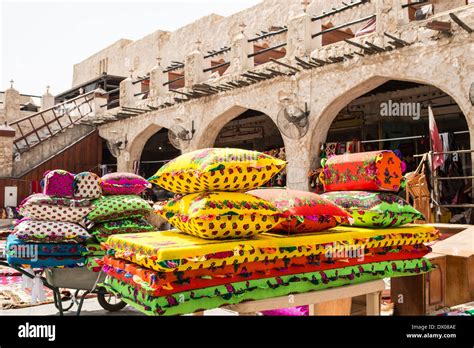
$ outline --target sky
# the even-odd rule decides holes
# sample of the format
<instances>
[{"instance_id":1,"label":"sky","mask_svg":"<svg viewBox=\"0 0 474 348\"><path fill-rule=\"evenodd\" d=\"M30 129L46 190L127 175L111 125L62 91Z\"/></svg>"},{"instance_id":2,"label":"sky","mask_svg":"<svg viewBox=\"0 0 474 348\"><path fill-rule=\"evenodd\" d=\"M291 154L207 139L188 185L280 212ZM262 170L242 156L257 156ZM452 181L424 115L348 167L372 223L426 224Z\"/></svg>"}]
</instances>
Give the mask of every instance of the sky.
<instances>
[{"instance_id":1,"label":"sky","mask_svg":"<svg viewBox=\"0 0 474 348\"><path fill-rule=\"evenodd\" d=\"M159 29L172 31L211 13L227 16L256 4L262 0L140 0L136 1L112 0L93 1L89 0L62 1L52 0L48 1L36 0L0 0L0 92L10 87L10 80L14 79L14 87L23 94L42 95L49 84L51 94L58 94L70 88L72 83L73 65L122 38L135 40Z\"/></svg>"}]
</instances>

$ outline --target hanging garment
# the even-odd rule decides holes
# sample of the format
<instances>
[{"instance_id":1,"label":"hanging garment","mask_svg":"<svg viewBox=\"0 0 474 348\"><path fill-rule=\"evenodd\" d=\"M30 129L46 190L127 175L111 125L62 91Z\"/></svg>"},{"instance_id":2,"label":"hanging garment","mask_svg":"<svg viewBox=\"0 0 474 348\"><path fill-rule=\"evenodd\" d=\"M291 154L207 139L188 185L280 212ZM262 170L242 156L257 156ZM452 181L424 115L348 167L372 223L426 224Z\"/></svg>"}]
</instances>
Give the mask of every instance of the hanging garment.
<instances>
[{"instance_id":1,"label":"hanging garment","mask_svg":"<svg viewBox=\"0 0 474 348\"><path fill-rule=\"evenodd\" d=\"M442 140L443 146L443 152L445 152L450 151L449 142L449 135L446 131L445 133L441 133L440 136ZM444 170L446 165L446 160L449 155L445 155L447 154L443 155L444 163L440 166L441 170Z\"/></svg>"},{"instance_id":2,"label":"hanging garment","mask_svg":"<svg viewBox=\"0 0 474 348\"><path fill-rule=\"evenodd\" d=\"M330 142L332 143L326 143L325 146L325 150L326 158L328 158L334 155L338 155L337 154L338 143L334 142Z\"/></svg>"},{"instance_id":3,"label":"hanging garment","mask_svg":"<svg viewBox=\"0 0 474 348\"><path fill-rule=\"evenodd\" d=\"M362 151L362 145L360 141L358 140L353 140L346 143L346 153L358 153Z\"/></svg>"},{"instance_id":4,"label":"hanging garment","mask_svg":"<svg viewBox=\"0 0 474 348\"><path fill-rule=\"evenodd\" d=\"M464 180L440 180L441 189L440 191L442 194L440 199L443 203L452 204L457 204L466 202L467 197L464 193L464 189L468 183ZM458 177L464 175L460 160L455 160L460 156L457 154L449 154L444 157L446 157L444 165L440 171L440 176L445 177ZM453 151L459 150L459 148L455 141L454 135L450 132L447 136L447 148Z\"/></svg>"}]
</instances>

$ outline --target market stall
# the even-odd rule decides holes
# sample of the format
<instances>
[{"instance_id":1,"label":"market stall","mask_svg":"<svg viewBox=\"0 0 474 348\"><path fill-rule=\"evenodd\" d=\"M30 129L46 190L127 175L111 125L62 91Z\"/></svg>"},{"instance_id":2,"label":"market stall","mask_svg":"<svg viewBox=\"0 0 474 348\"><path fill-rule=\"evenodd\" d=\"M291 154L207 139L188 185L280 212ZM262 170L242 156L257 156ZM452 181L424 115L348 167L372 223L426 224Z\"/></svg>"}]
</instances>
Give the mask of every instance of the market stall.
<instances>
[{"instance_id":1,"label":"market stall","mask_svg":"<svg viewBox=\"0 0 474 348\"><path fill-rule=\"evenodd\" d=\"M106 310L114 311L122 309L126 304L118 300L99 285L105 278L105 274L102 270L102 259L105 255L105 251L101 249L100 243L113 234L148 231L153 230L153 226L143 219L148 215L152 207L137 195L150 186L145 179L133 174L113 173L100 178L95 173L85 172L74 175L64 170L53 170L45 173L43 193L31 195L22 202L18 211L23 218L15 222L15 226L6 243L6 261L1 261L2 265L12 268L35 281L35 287L40 290L43 285L52 290L54 295L54 302L61 315L76 303L78 307L76 314L80 314L84 299L91 293L95 293L101 306ZM63 304L60 292L61 287L74 290L70 304ZM111 207L118 207L113 214L109 213Z\"/></svg>"},{"instance_id":2,"label":"market stall","mask_svg":"<svg viewBox=\"0 0 474 348\"><path fill-rule=\"evenodd\" d=\"M402 163L390 150L370 153L354 158L333 158L326 163L323 179L328 190L344 190L345 197L322 197L312 193L285 189L258 189L284 168L285 162L259 152L234 149L205 149L183 155L163 166L149 181L179 195L159 207L156 212L167 219L177 230L111 236L103 245L109 250L104 262L104 270L108 275L103 285L109 291L120 296L127 303L149 315L168 315L185 314L252 301L276 298L292 294L307 293L347 285L354 285L388 277L405 276L430 272L431 264L422 257L430 251L424 244L437 239L439 234L432 226L410 224L423 216L402 200L389 196L389 192L398 191L403 184ZM348 196L352 207L360 204L355 220L343 206L335 205L337 201ZM382 191L377 195L369 195L366 200L350 196L357 189Z\"/></svg>"}]
</instances>

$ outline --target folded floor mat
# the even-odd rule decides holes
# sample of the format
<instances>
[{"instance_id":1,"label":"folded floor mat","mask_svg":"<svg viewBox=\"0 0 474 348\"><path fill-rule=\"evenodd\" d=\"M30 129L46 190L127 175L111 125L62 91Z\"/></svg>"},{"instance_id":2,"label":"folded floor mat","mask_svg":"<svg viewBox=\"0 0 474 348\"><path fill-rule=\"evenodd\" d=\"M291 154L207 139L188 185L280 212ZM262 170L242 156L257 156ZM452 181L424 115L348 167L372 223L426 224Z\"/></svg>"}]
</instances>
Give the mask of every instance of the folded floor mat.
<instances>
[{"instance_id":1,"label":"folded floor mat","mask_svg":"<svg viewBox=\"0 0 474 348\"><path fill-rule=\"evenodd\" d=\"M138 288L142 291L154 296L163 296L179 292L236 282L278 276L312 272L383 261L417 259L423 257L431 250L422 244L413 246L403 246L387 247L363 250L359 257L355 256L350 258L340 255L329 258L324 254L309 256L298 257L290 259L280 259L223 266L206 269L170 272L160 272L148 269L125 260L114 258L108 255L104 259L103 270L111 276L133 286Z\"/></svg>"},{"instance_id":2,"label":"folded floor mat","mask_svg":"<svg viewBox=\"0 0 474 348\"><path fill-rule=\"evenodd\" d=\"M248 239L234 240L205 240L176 230L133 234L114 235L110 237L105 245L114 256L159 271L168 272L217 267L221 265L238 264L250 262L314 255L326 252L328 244L337 246L348 246L361 249L401 245L413 245L433 241L439 237L439 233L432 226L424 225L406 225L398 228L376 229L348 227L340 226L321 232L290 236L266 233Z\"/></svg>"},{"instance_id":3,"label":"folded floor mat","mask_svg":"<svg viewBox=\"0 0 474 348\"><path fill-rule=\"evenodd\" d=\"M427 259L421 259L380 262L316 272L298 274L232 283L219 286L177 293L173 295L156 297L143 293L136 288L107 275L104 285L108 291L121 296L124 301L148 315L176 315L192 313L196 311L217 308L222 306L240 303L244 301L272 298L293 294L319 290L350 284L354 284L389 277L405 276L424 273L431 269L431 265Z\"/></svg>"}]
</instances>

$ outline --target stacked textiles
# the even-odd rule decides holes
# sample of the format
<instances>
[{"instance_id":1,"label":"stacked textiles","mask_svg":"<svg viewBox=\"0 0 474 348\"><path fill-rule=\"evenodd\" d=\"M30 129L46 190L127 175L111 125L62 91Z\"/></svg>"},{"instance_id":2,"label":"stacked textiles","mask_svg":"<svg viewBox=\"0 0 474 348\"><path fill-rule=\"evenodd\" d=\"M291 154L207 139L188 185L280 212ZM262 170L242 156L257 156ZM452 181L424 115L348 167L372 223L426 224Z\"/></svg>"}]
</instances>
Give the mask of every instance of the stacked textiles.
<instances>
[{"instance_id":1,"label":"stacked textiles","mask_svg":"<svg viewBox=\"0 0 474 348\"><path fill-rule=\"evenodd\" d=\"M138 195L151 186L145 179L137 175L129 173L112 173L103 176L100 180L100 184L103 195L99 197L92 202L95 208L86 216L89 234L94 238L88 245L89 254L86 260L86 267L90 270L96 272L100 271L102 267L102 260L105 255L105 251L101 249L100 243L106 241L108 237L116 234L131 233L137 233L151 231L155 228L144 219L149 215L151 208L149 204Z\"/></svg>"},{"instance_id":2,"label":"stacked textiles","mask_svg":"<svg viewBox=\"0 0 474 348\"><path fill-rule=\"evenodd\" d=\"M7 239L7 263L14 265L30 265L36 268L42 268L57 267L61 266L66 267L72 267L84 264L85 260L84 256L87 252L87 248L82 245L74 243L30 243L22 241L12 234Z\"/></svg>"},{"instance_id":3,"label":"stacked textiles","mask_svg":"<svg viewBox=\"0 0 474 348\"><path fill-rule=\"evenodd\" d=\"M432 265L422 257L430 250L423 244L438 239L438 232L429 226L413 225L382 229L336 226L353 223L353 219L345 209L320 196L312 193L285 189L256 189L285 167L284 162L256 152L236 149L205 149L183 155L163 166L149 181L182 196L170 200L159 207L156 213L167 219L177 230L110 236L105 244L109 254L104 258L104 270L108 275L103 285L111 292L121 296L124 301L149 315L179 315L237 303L317 290L389 277L403 276L428 272ZM305 313L304 308L297 308L298 313ZM385 159L382 163L391 163L392 159Z\"/></svg>"},{"instance_id":4,"label":"stacked textiles","mask_svg":"<svg viewBox=\"0 0 474 348\"><path fill-rule=\"evenodd\" d=\"M104 269L108 275L105 284L108 290L122 296L123 300L148 314L159 315L184 314L241 302L275 297L389 277L402 276L428 272L432 266L423 257L430 249L422 244L438 238L438 232L431 227L415 225L383 230L342 227L336 227L321 233L310 233L283 237L278 234L265 233L248 240L205 240L177 231L154 232L137 235L117 235L108 239L109 256L105 258ZM345 249L346 245L352 245L363 251L362 256L334 253L328 258L327 248Z\"/></svg>"},{"instance_id":5,"label":"stacked textiles","mask_svg":"<svg viewBox=\"0 0 474 348\"><path fill-rule=\"evenodd\" d=\"M54 170L45 172L43 193L29 196L20 204L18 211L24 218L16 222L12 235L8 237L6 246L7 260L10 264L29 265L37 268L82 266L86 260L89 252L85 245L92 238L84 227L84 218L95 208L90 200L99 197L101 193L98 176L94 173L86 172L75 175L64 170Z\"/></svg>"},{"instance_id":6,"label":"stacked textiles","mask_svg":"<svg viewBox=\"0 0 474 348\"><path fill-rule=\"evenodd\" d=\"M321 196L346 210L353 218L352 225L360 227L371 227L382 228L399 226L419 220L424 220L424 216L395 193L405 186L405 179L403 175L406 166L393 151L376 151L341 155L331 157L325 161L321 177L326 192Z\"/></svg>"}]
</instances>

